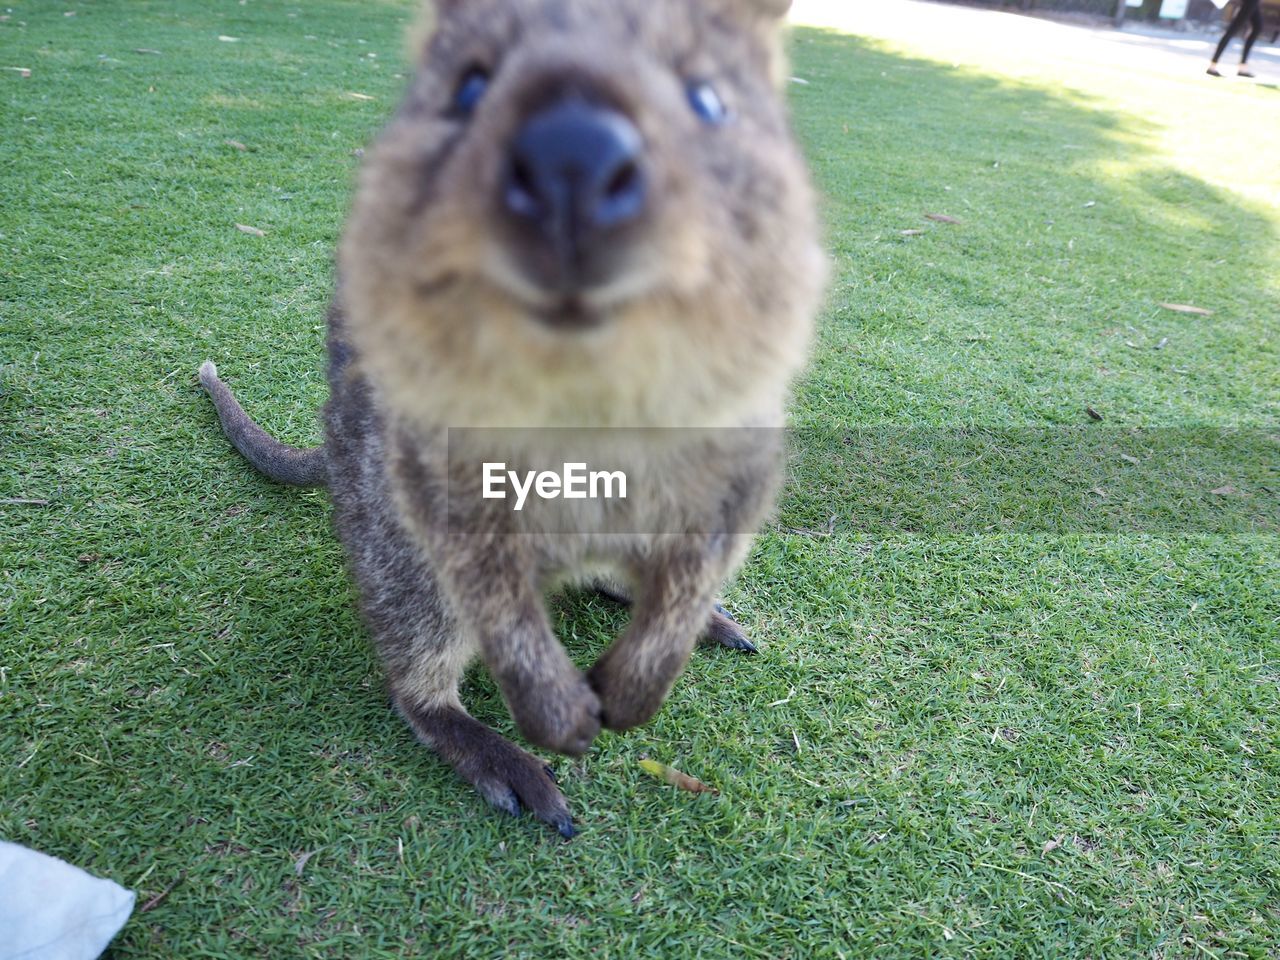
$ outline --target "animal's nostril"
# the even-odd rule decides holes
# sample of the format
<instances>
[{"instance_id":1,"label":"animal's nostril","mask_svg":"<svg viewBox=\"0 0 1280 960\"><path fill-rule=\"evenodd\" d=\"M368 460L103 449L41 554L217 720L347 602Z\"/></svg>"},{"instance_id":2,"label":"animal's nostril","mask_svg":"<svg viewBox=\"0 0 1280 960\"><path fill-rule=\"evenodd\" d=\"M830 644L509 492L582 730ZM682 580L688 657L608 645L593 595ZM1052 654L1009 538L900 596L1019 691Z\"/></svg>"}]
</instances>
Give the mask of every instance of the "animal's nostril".
<instances>
[{"instance_id":1,"label":"animal's nostril","mask_svg":"<svg viewBox=\"0 0 1280 960\"><path fill-rule=\"evenodd\" d=\"M532 219L539 217L542 206L539 196L539 189L536 176L527 161L518 155L514 155L511 160L505 188L505 204L511 212L523 218Z\"/></svg>"},{"instance_id":2,"label":"animal's nostril","mask_svg":"<svg viewBox=\"0 0 1280 960\"><path fill-rule=\"evenodd\" d=\"M644 180L639 165L633 160L625 160L607 181L592 216L597 226L603 228L618 226L638 217L643 210L645 202Z\"/></svg>"},{"instance_id":3,"label":"animal's nostril","mask_svg":"<svg viewBox=\"0 0 1280 960\"><path fill-rule=\"evenodd\" d=\"M605 191L605 196L612 199L634 192L638 188L639 180L639 167L633 162L627 162L615 173L607 185Z\"/></svg>"}]
</instances>

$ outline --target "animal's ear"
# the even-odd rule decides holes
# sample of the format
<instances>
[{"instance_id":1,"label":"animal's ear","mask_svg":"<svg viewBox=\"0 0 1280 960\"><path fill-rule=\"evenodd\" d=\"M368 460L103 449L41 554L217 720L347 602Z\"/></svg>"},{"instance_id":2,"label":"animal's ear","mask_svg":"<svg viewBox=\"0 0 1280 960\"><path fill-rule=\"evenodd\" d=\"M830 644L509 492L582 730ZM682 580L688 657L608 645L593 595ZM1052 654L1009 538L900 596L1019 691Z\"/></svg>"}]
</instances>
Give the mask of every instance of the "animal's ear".
<instances>
[{"instance_id":1,"label":"animal's ear","mask_svg":"<svg viewBox=\"0 0 1280 960\"><path fill-rule=\"evenodd\" d=\"M756 8L759 14L779 21L786 16L792 5L792 0L741 0L746 6Z\"/></svg>"},{"instance_id":2,"label":"animal's ear","mask_svg":"<svg viewBox=\"0 0 1280 960\"><path fill-rule=\"evenodd\" d=\"M792 5L792 0L721 0L722 4L731 12L737 15L767 26L779 24L789 11Z\"/></svg>"},{"instance_id":3,"label":"animal's ear","mask_svg":"<svg viewBox=\"0 0 1280 960\"><path fill-rule=\"evenodd\" d=\"M786 57L784 51L783 29L785 19L792 5L792 0L711 0L722 12L741 22L745 21L760 38L764 46L768 60L768 69L776 85L780 86L786 78Z\"/></svg>"},{"instance_id":4,"label":"animal's ear","mask_svg":"<svg viewBox=\"0 0 1280 960\"><path fill-rule=\"evenodd\" d=\"M420 61L428 42L435 32L441 16L447 16L454 10L461 7L464 0L426 0L421 2L417 15L406 33L406 44L411 62Z\"/></svg>"}]
</instances>

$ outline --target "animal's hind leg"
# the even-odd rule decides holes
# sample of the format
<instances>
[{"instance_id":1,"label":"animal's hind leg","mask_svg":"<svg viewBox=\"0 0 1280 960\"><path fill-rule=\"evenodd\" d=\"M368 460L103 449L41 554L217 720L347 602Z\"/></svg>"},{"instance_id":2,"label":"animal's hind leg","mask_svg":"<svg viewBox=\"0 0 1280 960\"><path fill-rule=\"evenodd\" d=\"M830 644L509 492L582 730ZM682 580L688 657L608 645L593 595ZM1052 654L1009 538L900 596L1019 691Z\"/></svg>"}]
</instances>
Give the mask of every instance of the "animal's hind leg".
<instances>
[{"instance_id":1,"label":"animal's hind leg","mask_svg":"<svg viewBox=\"0 0 1280 960\"><path fill-rule=\"evenodd\" d=\"M716 643L727 648L749 653L757 653L758 649L746 635L741 626L723 606L717 602L713 606L708 622L701 635L703 641ZM630 593L626 587L610 579L598 578L591 583L591 588L606 598L625 605L631 605Z\"/></svg>"},{"instance_id":2,"label":"animal's hind leg","mask_svg":"<svg viewBox=\"0 0 1280 960\"><path fill-rule=\"evenodd\" d=\"M741 626L718 601L714 606L710 619L702 635L703 639L714 642L731 649L749 653L757 653L758 649L746 635Z\"/></svg>"},{"instance_id":3,"label":"animal's hind leg","mask_svg":"<svg viewBox=\"0 0 1280 960\"><path fill-rule=\"evenodd\" d=\"M465 713L457 693L464 669L475 653L475 644L458 626L442 593L427 555L405 530L387 483L381 425L363 382L336 364L331 372L332 399L328 408L326 448L336 528L358 585L361 610L385 670L391 698L419 739L445 760L490 803L514 815L522 806L569 837L573 831L568 807L545 764Z\"/></svg>"},{"instance_id":4,"label":"animal's hind leg","mask_svg":"<svg viewBox=\"0 0 1280 960\"><path fill-rule=\"evenodd\" d=\"M567 840L575 835L572 818L565 799L556 786L552 769L538 758L528 753L469 715L460 706L416 704L397 695L396 705L418 737L444 759L493 806L517 816L523 808L553 827Z\"/></svg>"},{"instance_id":5,"label":"animal's hind leg","mask_svg":"<svg viewBox=\"0 0 1280 960\"><path fill-rule=\"evenodd\" d=\"M386 569L362 591L362 606L376 646L384 663L393 703L420 740L440 756L489 803L515 816L524 808L568 838L574 835L573 822L566 800L556 786L551 770L543 761L520 748L469 715L459 702L458 685L475 650L440 600L432 574L423 559L403 557L395 569ZM367 552L360 560L366 564L374 558Z\"/></svg>"},{"instance_id":6,"label":"animal's hind leg","mask_svg":"<svg viewBox=\"0 0 1280 960\"><path fill-rule=\"evenodd\" d=\"M392 701L419 739L447 762L491 804L514 815L524 808L568 838L574 834L568 805L544 761L524 751L466 713L457 691L465 668L475 654L475 643L458 625L442 595L428 559L388 507L390 496L351 498L335 496L335 523L346 547L359 589L361 611L383 664ZM362 464L377 463L376 458L365 457ZM377 484L376 475L366 483Z\"/></svg>"}]
</instances>

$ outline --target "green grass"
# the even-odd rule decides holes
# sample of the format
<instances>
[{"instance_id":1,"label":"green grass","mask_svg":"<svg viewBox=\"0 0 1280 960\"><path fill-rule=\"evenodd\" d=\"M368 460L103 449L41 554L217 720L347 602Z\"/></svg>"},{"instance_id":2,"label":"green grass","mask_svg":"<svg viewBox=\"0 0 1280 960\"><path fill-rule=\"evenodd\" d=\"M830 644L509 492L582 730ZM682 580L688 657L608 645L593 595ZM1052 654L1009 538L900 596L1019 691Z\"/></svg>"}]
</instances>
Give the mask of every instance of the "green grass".
<instances>
[{"instance_id":1,"label":"green grass","mask_svg":"<svg viewBox=\"0 0 1280 960\"><path fill-rule=\"evenodd\" d=\"M0 28L0 65L32 69L0 74L0 501L0 522L0 836L65 858L161 901L128 922L112 957L388 956L817 957L910 956L1271 957L1280 949L1280 569L1275 532L1280 296L1280 175L1264 150L1280 129L1276 91L1082 77L1050 61L1017 78L831 32L798 31L793 101L823 196L837 272L811 371L797 392L795 424L822 436L893 425L952 446L963 429L1014 432L1087 426L1086 405L1103 412L1110 443L1208 428L1249 440L1187 469L1175 512L1147 525L1047 523L1010 531L990 522L916 534L932 486L891 458L870 529L824 458L800 465L783 510L728 597L764 650L756 659L702 651L655 723L556 766L584 829L572 844L486 809L389 712L319 495L271 487L230 453L192 374L212 355L255 415L292 442L314 441L331 259L359 149L394 104L408 4L15 1ZM1070 486L1072 461L1040 456L1027 469L963 490L966 509L1034 515L1043 472ZM620 618L599 603L571 599L555 609L570 651L588 663ZM682 795L644 776L635 761L648 754L720 786L720 797ZM1196 130L1254 130L1262 147L1178 152ZM478 673L464 692L479 717L511 732L495 687ZM1226 521L1203 505L1223 482L1250 499ZM1161 300L1203 305L1212 318L1161 311Z\"/></svg>"}]
</instances>

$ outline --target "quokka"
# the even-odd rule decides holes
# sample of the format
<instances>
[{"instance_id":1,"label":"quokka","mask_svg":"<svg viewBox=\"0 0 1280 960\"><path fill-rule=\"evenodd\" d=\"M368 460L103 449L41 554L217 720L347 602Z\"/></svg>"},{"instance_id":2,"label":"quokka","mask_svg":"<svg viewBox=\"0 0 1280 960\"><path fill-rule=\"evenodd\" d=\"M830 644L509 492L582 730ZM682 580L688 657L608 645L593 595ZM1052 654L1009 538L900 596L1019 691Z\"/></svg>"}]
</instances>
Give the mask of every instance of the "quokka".
<instances>
[{"instance_id":1,"label":"quokka","mask_svg":"<svg viewBox=\"0 0 1280 960\"><path fill-rule=\"evenodd\" d=\"M752 646L715 600L771 506L780 477L781 451L759 437L782 426L788 386L803 363L826 273L812 193L781 94L781 33L788 0L435 0L408 93L365 160L339 251L336 289L328 320L328 400L323 446L302 450L280 444L251 421L207 361L199 373L231 441L258 470L281 483L325 485L393 703L415 733L492 804L515 815L525 808L569 838L575 823L548 765L468 715L459 698L459 677L477 653L494 678L523 737L538 747L575 756L586 752L602 727L625 731L657 712L701 635L744 650ZM568 434L581 455L626 467L631 489L568 529L564 513L523 509L476 494L485 463L519 464L552 453ZM630 624L584 674L553 635L543 603L546 590L572 582L597 586L632 604Z\"/></svg>"}]
</instances>

